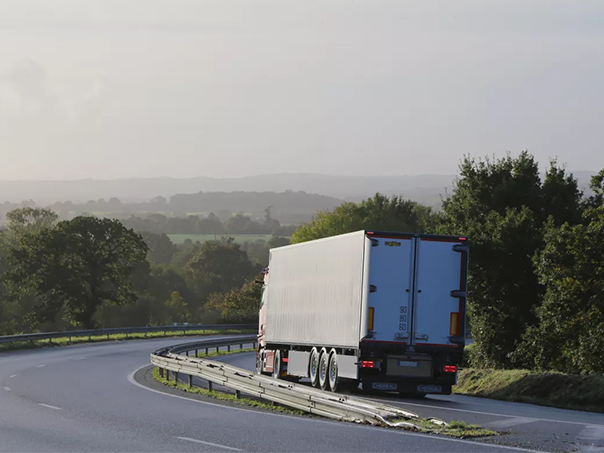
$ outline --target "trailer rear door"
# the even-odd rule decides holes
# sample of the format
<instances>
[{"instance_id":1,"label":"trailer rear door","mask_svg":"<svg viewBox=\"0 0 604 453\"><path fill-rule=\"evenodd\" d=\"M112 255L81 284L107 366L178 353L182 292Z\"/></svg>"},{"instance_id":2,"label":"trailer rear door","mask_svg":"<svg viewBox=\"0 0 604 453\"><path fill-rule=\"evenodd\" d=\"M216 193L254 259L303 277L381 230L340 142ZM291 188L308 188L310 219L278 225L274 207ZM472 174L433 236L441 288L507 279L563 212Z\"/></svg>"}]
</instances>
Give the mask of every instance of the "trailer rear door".
<instances>
[{"instance_id":1,"label":"trailer rear door","mask_svg":"<svg viewBox=\"0 0 604 453\"><path fill-rule=\"evenodd\" d=\"M417 345L446 346L458 346L463 339L462 329L464 325L465 313L467 250L464 239L454 242L440 239L416 238L415 291L413 325L413 343Z\"/></svg>"},{"instance_id":2,"label":"trailer rear door","mask_svg":"<svg viewBox=\"0 0 604 453\"><path fill-rule=\"evenodd\" d=\"M408 343L410 334L411 318L411 305L413 277L414 238L393 238L371 237L369 276L370 287L368 301L368 335L365 341Z\"/></svg>"}]
</instances>

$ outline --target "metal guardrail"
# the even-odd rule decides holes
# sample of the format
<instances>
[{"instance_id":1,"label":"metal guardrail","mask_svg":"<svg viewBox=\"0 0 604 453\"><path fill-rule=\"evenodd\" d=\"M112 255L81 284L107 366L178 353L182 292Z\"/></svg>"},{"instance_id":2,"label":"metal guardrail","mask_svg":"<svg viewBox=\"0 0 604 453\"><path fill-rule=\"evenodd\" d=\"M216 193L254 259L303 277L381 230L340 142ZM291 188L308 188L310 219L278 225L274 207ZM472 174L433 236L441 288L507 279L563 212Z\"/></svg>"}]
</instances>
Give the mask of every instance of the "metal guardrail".
<instances>
[{"instance_id":1,"label":"metal guardrail","mask_svg":"<svg viewBox=\"0 0 604 453\"><path fill-rule=\"evenodd\" d=\"M159 368L162 375L173 372L177 381L179 374L189 375L188 386L193 386L192 376L208 380L210 390L213 383L235 390L238 397L243 393L268 401L337 420L400 427L421 428L411 422L420 418L417 414L373 401L320 390L311 387L257 374L225 363L197 357L197 350L238 344L242 350L244 344L256 344L257 336L243 336L236 338L203 341L159 349L151 354L151 363ZM439 419L428 419L439 425L446 425ZM189 351L195 351L194 357L189 357Z\"/></svg>"},{"instance_id":2,"label":"metal guardrail","mask_svg":"<svg viewBox=\"0 0 604 453\"><path fill-rule=\"evenodd\" d=\"M223 324L219 325L199 324L189 324L185 325L159 326L137 327L96 329L92 330L85 330L54 332L24 334L22 335L0 336L0 343L8 343L47 340L52 344L52 339L61 338L69 338L70 343L73 337L80 337L107 336L118 334L125 334L163 332L166 334L168 332L184 332L195 330L225 330L236 329L245 330L249 329L256 330L258 325L252 324Z\"/></svg>"}]
</instances>

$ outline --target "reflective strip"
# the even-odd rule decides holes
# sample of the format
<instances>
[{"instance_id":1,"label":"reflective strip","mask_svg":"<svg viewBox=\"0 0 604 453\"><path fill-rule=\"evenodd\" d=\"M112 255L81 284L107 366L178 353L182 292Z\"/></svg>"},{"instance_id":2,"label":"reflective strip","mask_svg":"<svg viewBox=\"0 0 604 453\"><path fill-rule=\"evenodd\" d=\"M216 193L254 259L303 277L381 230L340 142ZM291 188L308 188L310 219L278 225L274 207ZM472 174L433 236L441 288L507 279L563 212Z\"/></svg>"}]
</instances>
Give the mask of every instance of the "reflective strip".
<instances>
[{"instance_id":1,"label":"reflective strip","mask_svg":"<svg viewBox=\"0 0 604 453\"><path fill-rule=\"evenodd\" d=\"M458 324L459 317L459 313L452 312L450 315L450 334L451 336L455 336L459 335L459 322Z\"/></svg>"},{"instance_id":2,"label":"reflective strip","mask_svg":"<svg viewBox=\"0 0 604 453\"><path fill-rule=\"evenodd\" d=\"M374 326L374 307L370 307L368 310L368 330L371 331L373 330Z\"/></svg>"}]
</instances>

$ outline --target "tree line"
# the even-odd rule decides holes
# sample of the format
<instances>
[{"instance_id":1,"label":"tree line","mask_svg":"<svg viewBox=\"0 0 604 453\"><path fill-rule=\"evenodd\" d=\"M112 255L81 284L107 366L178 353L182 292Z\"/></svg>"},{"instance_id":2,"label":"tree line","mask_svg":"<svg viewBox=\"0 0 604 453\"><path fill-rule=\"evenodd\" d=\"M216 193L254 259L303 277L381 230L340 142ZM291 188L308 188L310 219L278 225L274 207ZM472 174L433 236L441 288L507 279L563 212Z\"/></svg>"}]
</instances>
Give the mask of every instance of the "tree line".
<instances>
[{"instance_id":1,"label":"tree line","mask_svg":"<svg viewBox=\"0 0 604 453\"><path fill-rule=\"evenodd\" d=\"M45 208L21 208L7 213L7 228L0 232L0 335L14 334L23 332L63 330L77 328L115 327L145 325L163 325L178 322L203 323L226 322L254 322L256 317L253 313L242 317L230 308L240 295L244 300L250 292L246 282L255 280L268 258L268 244L259 244L250 256L245 249L248 244L238 245L231 237L177 248L165 234L139 233L115 220L82 215L70 220L59 221L57 214Z\"/></svg>"},{"instance_id":2,"label":"tree line","mask_svg":"<svg viewBox=\"0 0 604 453\"><path fill-rule=\"evenodd\" d=\"M281 225L279 221L272 217L270 208L266 208L263 214L263 218L257 222L249 216L240 213L229 216L224 222L216 215L211 213L207 216L190 215L185 217L172 217L157 213L142 217L132 216L120 219L125 226L140 232L144 231L156 233L177 234L201 234L230 235L249 234L288 237L295 231L296 225Z\"/></svg>"},{"instance_id":3,"label":"tree line","mask_svg":"<svg viewBox=\"0 0 604 453\"><path fill-rule=\"evenodd\" d=\"M79 215L93 215L122 219L134 216L142 217L151 212L167 214L171 217L186 217L192 213L201 217L212 212L223 223L235 213L245 213L254 220L263 219L265 210L270 207L273 217L284 223L292 224L309 220L317 210L336 208L342 201L337 198L300 191L286 191L284 192L202 192L190 194L176 194L168 199L162 196L158 196L146 202L126 202L114 197L107 199L90 200L84 203L65 201L56 202L46 207L57 213L62 220L68 220ZM15 209L26 207L40 207L32 199L18 203L0 202L0 220L9 212Z\"/></svg>"}]
</instances>

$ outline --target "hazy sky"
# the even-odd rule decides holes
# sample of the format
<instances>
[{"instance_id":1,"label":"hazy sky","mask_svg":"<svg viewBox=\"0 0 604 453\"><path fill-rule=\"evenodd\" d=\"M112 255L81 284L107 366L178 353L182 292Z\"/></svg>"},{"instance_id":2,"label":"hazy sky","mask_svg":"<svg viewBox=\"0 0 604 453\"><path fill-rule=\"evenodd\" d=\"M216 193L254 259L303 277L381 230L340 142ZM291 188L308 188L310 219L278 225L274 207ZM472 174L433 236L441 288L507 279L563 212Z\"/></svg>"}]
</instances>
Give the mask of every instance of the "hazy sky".
<instances>
[{"instance_id":1,"label":"hazy sky","mask_svg":"<svg viewBox=\"0 0 604 453\"><path fill-rule=\"evenodd\" d=\"M162 176L185 177L200 175L222 177L278 172L313 172L354 175L394 175L428 173L454 173L463 153L481 156L528 149L544 162L555 155L571 169L596 170L604 167L604 0L441 0L299 0L0 0L0 179L69 179Z\"/></svg>"}]
</instances>

